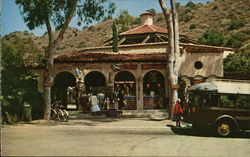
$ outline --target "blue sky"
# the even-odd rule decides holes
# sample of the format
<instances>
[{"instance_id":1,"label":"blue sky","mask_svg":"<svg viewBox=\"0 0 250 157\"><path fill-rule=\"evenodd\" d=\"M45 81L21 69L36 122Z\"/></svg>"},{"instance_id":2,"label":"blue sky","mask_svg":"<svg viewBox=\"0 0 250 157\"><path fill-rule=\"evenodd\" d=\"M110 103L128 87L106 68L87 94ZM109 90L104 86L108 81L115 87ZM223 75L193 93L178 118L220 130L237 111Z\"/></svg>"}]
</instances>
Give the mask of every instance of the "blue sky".
<instances>
[{"instance_id":1,"label":"blue sky","mask_svg":"<svg viewBox=\"0 0 250 157\"><path fill-rule=\"evenodd\" d=\"M46 28L44 27L37 28L31 31L28 28L24 22L21 15L20 16L20 11L18 7L15 3L15 0L2 0L2 36L3 36L12 32L18 31L22 31L27 30L39 36L43 35L46 31ZM154 8L157 12L161 12L161 9L159 5L158 0L111 0L116 3L116 7L117 7L116 11L113 17L117 17L120 11L125 9L128 10L129 14L133 15L134 16L138 16L142 13L146 11L147 9ZM175 1L181 3L181 5L185 5L187 2L191 1L195 3L205 3L213 0L177 0ZM71 20L70 26L77 28L81 30L84 25L80 26L81 27L77 26L77 19L75 18ZM89 24L92 25L98 22L93 22L95 23ZM169 5L168 0L167 1L168 7Z\"/></svg>"}]
</instances>

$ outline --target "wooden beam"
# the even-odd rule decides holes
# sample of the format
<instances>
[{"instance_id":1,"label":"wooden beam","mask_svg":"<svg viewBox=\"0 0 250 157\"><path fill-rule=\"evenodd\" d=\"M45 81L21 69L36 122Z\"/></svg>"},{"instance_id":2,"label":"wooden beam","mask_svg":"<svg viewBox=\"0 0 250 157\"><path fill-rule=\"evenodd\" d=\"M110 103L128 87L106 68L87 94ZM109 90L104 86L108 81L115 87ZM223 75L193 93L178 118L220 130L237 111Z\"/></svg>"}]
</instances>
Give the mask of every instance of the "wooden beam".
<instances>
[{"instance_id":1,"label":"wooden beam","mask_svg":"<svg viewBox=\"0 0 250 157\"><path fill-rule=\"evenodd\" d=\"M150 38L150 35L148 35L142 42L142 43L146 43Z\"/></svg>"},{"instance_id":2,"label":"wooden beam","mask_svg":"<svg viewBox=\"0 0 250 157\"><path fill-rule=\"evenodd\" d=\"M126 37L123 37L118 43L118 45L122 44L126 39Z\"/></svg>"}]
</instances>

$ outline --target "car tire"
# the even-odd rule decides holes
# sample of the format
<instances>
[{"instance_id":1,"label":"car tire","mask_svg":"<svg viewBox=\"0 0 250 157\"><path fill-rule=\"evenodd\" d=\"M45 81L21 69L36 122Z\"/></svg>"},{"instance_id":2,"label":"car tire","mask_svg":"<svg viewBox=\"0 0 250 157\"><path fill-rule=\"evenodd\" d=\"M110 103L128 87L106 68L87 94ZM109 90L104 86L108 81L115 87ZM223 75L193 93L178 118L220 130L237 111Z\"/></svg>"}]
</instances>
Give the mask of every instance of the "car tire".
<instances>
[{"instance_id":1,"label":"car tire","mask_svg":"<svg viewBox=\"0 0 250 157\"><path fill-rule=\"evenodd\" d=\"M233 126L230 122L226 121L221 121L217 123L216 128L218 135L224 137L228 137L232 135L233 131Z\"/></svg>"}]
</instances>

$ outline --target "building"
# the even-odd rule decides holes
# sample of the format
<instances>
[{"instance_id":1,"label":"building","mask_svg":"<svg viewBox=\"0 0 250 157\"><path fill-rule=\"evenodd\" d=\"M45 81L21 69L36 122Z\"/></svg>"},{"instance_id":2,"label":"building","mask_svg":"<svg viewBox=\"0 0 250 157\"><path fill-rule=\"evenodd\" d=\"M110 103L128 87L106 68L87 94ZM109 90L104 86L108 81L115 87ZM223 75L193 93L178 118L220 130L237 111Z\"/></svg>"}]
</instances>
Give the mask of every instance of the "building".
<instances>
[{"instance_id":1,"label":"building","mask_svg":"<svg viewBox=\"0 0 250 157\"><path fill-rule=\"evenodd\" d=\"M61 100L65 103L74 103L74 92L73 88L79 89L84 88L87 92L91 90L96 90L102 88L107 93L123 90L127 104L125 109L132 110L161 109L166 108L167 95L168 91L168 75L167 71L168 51L167 45L168 37L166 29L153 25L153 14L149 13L145 13L141 15L142 25L122 33L119 36L119 52L116 53L112 52L112 39L105 42L103 47L99 47L87 48L76 53L72 53L55 56L54 61L53 78L54 76L53 98ZM223 77L223 58L229 53L233 53L234 50L230 48L202 45L184 35L180 35L180 48L182 64L179 72L181 88L180 91L193 84L207 81L213 78L219 78ZM43 79L42 70L39 70L39 89L42 90Z\"/></svg>"}]
</instances>

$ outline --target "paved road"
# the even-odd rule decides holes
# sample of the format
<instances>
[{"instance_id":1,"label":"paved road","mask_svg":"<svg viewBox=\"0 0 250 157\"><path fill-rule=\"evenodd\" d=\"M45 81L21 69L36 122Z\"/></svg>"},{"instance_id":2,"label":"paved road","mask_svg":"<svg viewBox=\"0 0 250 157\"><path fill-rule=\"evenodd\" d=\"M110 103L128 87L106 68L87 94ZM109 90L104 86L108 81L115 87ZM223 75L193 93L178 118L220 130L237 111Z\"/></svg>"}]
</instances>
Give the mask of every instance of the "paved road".
<instances>
[{"instance_id":1,"label":"paved road","mask_svg":"<svg viewBox=\"0 0 250 157\"><path fill-rule=\"evenodd\" d=\"M67 123L61 123L52 121L46 122L42 120L38 121L34 121L30 124L20 124L13 126L3 126L2 133L2 150L3 156L79 156L164 156L233 156L246 157L250 156L250 140L249 136L238 137L234 138L224 138L204 136L197 136L186 134L182 135L173 133L170 129L164 126L170 121L154 121L147 119L110 119L106 118L104 119L72 120Z\"/></svg>"}]
</instances>

